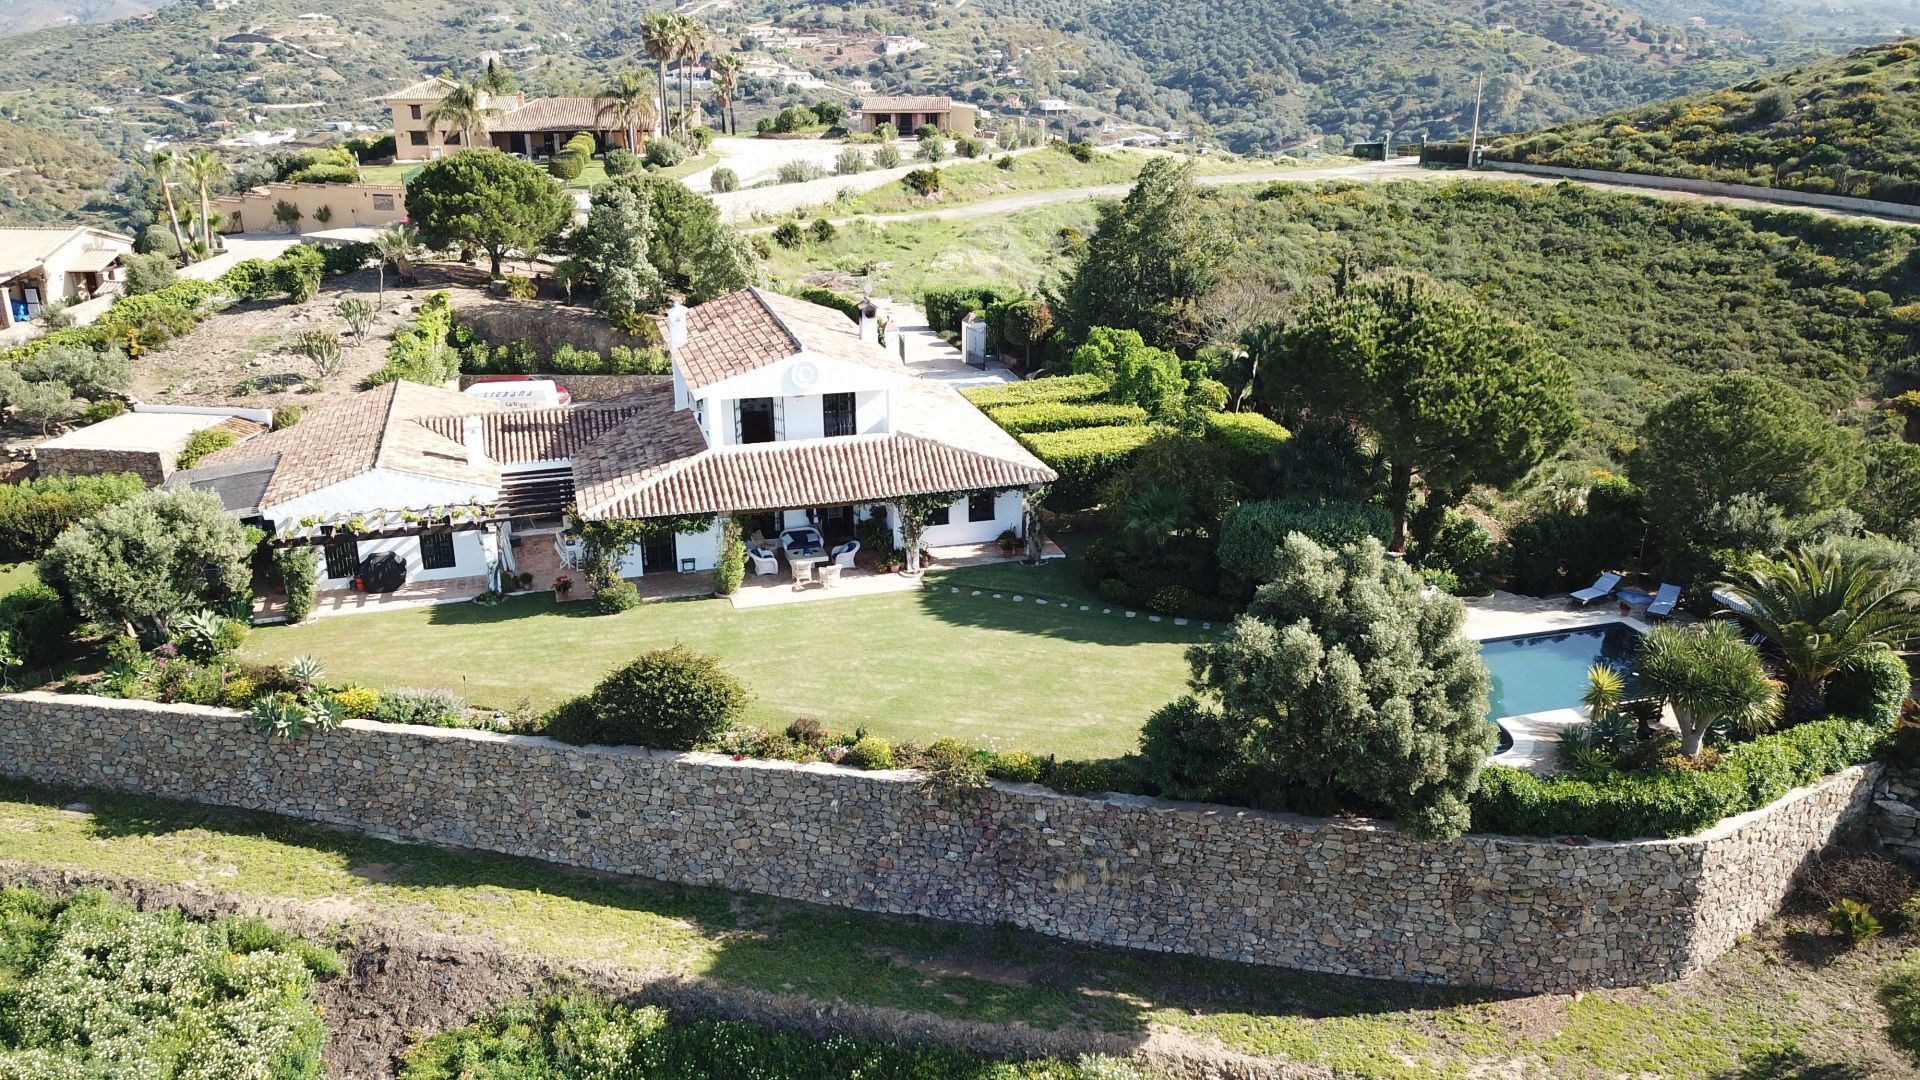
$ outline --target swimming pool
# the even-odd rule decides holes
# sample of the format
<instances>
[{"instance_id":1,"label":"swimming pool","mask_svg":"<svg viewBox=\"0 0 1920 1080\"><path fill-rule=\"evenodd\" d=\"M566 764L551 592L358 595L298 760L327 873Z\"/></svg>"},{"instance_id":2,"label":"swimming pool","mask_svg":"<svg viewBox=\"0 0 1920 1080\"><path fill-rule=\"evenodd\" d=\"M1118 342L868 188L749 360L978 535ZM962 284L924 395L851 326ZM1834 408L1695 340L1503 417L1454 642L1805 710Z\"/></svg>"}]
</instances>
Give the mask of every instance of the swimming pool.
<instances>
[{"instance_id":1,"label":"swimming pool","mask_svg":"<svg viewBox=\"0 0 1920 1080\"><path fill-rule=\"evenodd\" d=\"M1595 663L1605 663L1627 672L1640 635L1631 626L1616 622L1576 630L1518 636L1481 642L1481 656L1491 676L1489 720L1550 710L1577 707L1587 687L1587 672ZM1629 675L1628 692L1633 688Z\"/></svg>"}]
</instances>

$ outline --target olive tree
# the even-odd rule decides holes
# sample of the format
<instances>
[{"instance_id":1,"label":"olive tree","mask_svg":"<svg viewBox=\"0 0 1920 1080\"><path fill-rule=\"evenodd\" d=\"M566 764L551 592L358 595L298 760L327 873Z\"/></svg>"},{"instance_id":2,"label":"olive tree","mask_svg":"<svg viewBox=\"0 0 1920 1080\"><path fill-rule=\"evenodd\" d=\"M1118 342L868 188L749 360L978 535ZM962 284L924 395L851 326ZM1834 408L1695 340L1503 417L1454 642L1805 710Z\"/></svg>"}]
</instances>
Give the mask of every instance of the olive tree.
<instances>
[{"instance_id":1,"label":"olive tree","mask_svg":"<svg viewBox=\"0 0 1920 1080\"><path fill-rule=\"evenodd\" d=\"M1175 780L1180 794L1244 798L1259 804L1323 813L1342 806L1382 809L1419 837L1446 840L1464 831L1470 820L1468 801L1483 763L1497 743L1497 730L1487 722L1489 679L1474 644L1459 636L1465 610L1457 598L1425 591L1419 578L1374 540L1335 549L1324 548L1296 532L1280 543L1274 576L1218 639L1189 650L1195 698L1172 705L1152 720L1142 744L1149 771Z\"/></svg>"},{"instance_id":2,"label":"olive tree","mask_svg":"<svg viewBox=\"0 0 1920 1080\"><path fill-rule=\"evenodd\" d=\"M87 518L63 531L40 561L41 576L64 590L83 617L106 626L122 626L150 647L167 641L175 616L245 592L250 580L251 543L244 527L225 510L219 498L206 492L153 490Z\"/></svg>"}]
</instances>

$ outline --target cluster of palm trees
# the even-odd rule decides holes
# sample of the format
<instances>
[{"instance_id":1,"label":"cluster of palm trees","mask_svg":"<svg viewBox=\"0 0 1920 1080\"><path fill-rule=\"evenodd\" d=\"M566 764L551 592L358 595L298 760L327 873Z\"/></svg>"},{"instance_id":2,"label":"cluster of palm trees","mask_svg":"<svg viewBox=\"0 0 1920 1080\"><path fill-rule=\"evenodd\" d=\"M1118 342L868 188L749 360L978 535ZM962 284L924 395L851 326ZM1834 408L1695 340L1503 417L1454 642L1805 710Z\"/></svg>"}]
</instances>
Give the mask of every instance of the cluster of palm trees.
<instances>
[{"instance_id":1,"label":"cluster of palm trees","mask_svg":"<svg viewBox=\"0 0 1920 1080\"><path fill-rule=\"evenodd\" d=\"M657 133L685 135L690 127L696 103L693 86L693 64L705 50L710 36L703 23L691 16L668 12L656 12L642 19L640 38L644 52L657 64L658 109L656 116ZM669 102L667 83L670 63L676 67L673 101Z\"/></svg>"},{"instance_id":2,"label":"cluster of palm trees","mask_svg":"<svg viewBox=\"0 0 1920 1080\"><path fill-rule=\"evenodd\" d=\"M201 148L186 153L158 149L150 156L149 171L160 186L169 225L182 258L188 257L192 244L182 228L179 210L174 197L174 185L183 183L197 191L202 251L210 255L214 249L213 228L210 207L210 192L229 171L225 162L211 149Z\"/></svg>"}]
</instances>

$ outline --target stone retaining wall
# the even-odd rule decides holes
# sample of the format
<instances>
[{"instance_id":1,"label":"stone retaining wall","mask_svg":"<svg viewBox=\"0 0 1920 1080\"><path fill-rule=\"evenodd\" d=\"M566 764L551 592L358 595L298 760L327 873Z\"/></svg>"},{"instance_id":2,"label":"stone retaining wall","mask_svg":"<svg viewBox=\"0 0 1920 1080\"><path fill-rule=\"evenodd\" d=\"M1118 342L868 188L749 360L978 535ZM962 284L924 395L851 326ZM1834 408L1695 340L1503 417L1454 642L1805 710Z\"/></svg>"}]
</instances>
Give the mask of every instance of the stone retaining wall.
<instances>
[{"instance_id":1,"label":"stone retaining wall","mask_svg":"<svg viewBox=\"0 0 1920 1080\"><path fill-rule=\"evenodd\" d=\"M1121 796L1074 798L1029 785L998 785L960 812L927 803L914 776L627 748L577 748L538 738L355 722L293 743L267 740L229 710L33 693L0 697L0 774L276 812L396 839L456 845L677 882L704 884L853 908L979 923L1005 922L1073 940L1369 977L1553 991L1674 979L1702 967L1777 908L1795 868L1867 804L1878 768L1854 768L1692 839L1580 844L1471 835L1446 844L1423 844L1379 823L1322 820Z\"/></svg>"}]
</instances>

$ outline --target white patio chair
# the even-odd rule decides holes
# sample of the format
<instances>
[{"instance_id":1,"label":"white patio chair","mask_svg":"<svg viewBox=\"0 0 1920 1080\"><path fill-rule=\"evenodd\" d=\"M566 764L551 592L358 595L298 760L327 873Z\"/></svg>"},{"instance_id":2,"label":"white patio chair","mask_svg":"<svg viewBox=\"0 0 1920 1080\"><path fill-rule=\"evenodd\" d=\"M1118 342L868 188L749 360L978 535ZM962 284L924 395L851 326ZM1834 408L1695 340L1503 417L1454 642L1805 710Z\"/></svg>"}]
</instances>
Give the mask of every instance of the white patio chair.
<instances>
[{"instance_id":1,"label":"white patio chair","mask_svg":"<svg viewBox=\"0 0 1920 1080\"><path fill-rule=\"evenodd\" d=\"M841 569L853 569L855 565L855 560L861 546L858 540L853 540L833 548L830 553L834 564Z\"/></svg>"},{"instance_id":2,"label":"white patio chair","mask_svg":"<svg viewBox=\"0 0 1920 1080\"><path fill-rule=\"evenodd\" d=\"M761 547L748 548L748 557L750 566L755 576L770 575L777 575L779 571L779 564L775 554L771 551Z\"/></svg>"}]
</instances>

